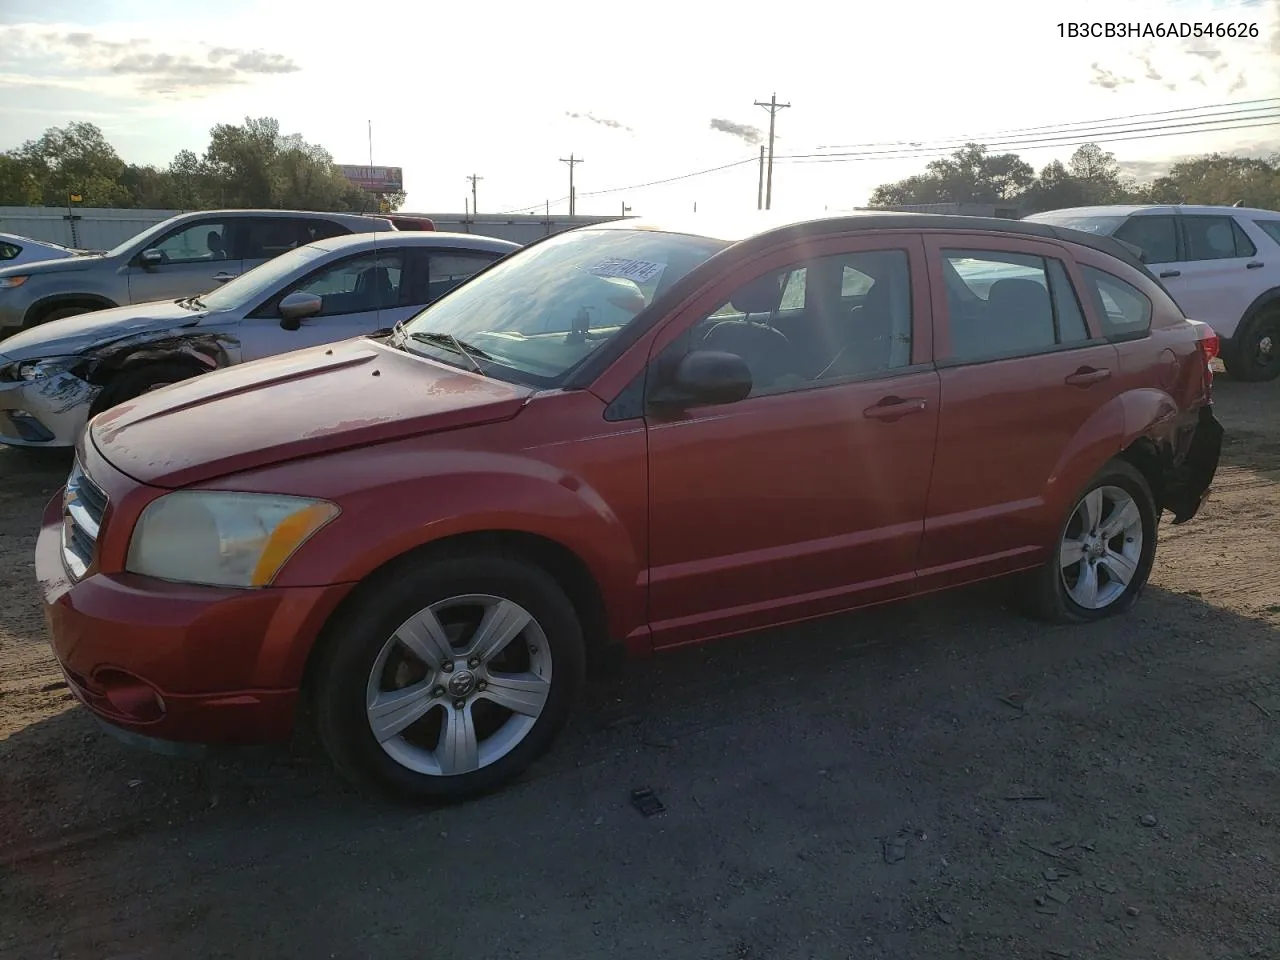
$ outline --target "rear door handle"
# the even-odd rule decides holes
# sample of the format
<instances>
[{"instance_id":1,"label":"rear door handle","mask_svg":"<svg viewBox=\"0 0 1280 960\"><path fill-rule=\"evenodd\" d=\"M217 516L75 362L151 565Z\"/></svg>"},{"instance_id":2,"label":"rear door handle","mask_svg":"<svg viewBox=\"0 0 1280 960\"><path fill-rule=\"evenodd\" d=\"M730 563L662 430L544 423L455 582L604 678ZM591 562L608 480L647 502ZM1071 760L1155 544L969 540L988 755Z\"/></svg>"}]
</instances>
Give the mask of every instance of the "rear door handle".
<instances>
[{"instance_id":1,"label":"rear door handle","mask_svg":"<svg viewBox=\"0 0 1280 960\"><path fill-rule=\"evenodd\" d=\"M1258 261L1253 261L1246 264L1246 269L1256 269L1264 267L1265 263Z\"/></svg>"},{"instance_id":2,"label":"rear door handle","mask_svg":"<svg viewBox=\"0 0 1280 960\"><path fill-rule=\"evenodd\" d=\"M927 403L924 398L902 398L895 396L887 396L874 405L864 409L863 415L867 418L891 421L910 414L922 412L926 409Z\"/></svg>"},{"instance_id":3,"label":"rear door handle","mask_svg":"<svg viewBox=\"0 0 1280 960\"><path fill-rule=\"evenodd\" d=\"M1074 386L1088 386L1108 379L1111 375L1110 369L1104 368L1083 367L1065 378L1065 383Z\"/></svg>"},{"instance_id":4,"label":"rear door handle","mask_svg":"<svg viewBox=\"0 0 1280 960\"><path fill-rule=\"evenodd\" d=\"M214 275L212 279L217 282L222 283L235 279L237 275L225 272L221 272Z\"/></svg>"},{"instance_id":5,"label":"rear door handle","mask_svg":"<svg viewBox=\"0 0 1280 960\"><path fill-rule=\"evenodd\" d=\"M1180 270L1169 270L1167 271L1162 271L1159 275L1160 278L1171 278L1180 276Z\"/></svg>"}]
</instances>

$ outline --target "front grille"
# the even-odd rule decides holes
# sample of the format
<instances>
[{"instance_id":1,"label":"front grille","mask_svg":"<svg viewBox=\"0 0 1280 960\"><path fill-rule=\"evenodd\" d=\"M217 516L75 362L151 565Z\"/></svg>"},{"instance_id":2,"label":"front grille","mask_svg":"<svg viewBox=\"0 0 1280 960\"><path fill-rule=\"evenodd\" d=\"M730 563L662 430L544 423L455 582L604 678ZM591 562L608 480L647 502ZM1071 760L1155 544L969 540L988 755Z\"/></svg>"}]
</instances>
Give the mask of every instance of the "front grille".
<instances>
[{"instance_id":1,"label":"front grille","mask_svg":"<svg viewBox=\"0 0 1280 960\"><path fill-rule=\"evenodd\" d=\"M63 498L63 520L62 549L64 561L70 573L77 579L82 578L96 556L96 546L108 502L108 496L84 471L77 457L67 481Z\"/></svg>"}]
</instances>

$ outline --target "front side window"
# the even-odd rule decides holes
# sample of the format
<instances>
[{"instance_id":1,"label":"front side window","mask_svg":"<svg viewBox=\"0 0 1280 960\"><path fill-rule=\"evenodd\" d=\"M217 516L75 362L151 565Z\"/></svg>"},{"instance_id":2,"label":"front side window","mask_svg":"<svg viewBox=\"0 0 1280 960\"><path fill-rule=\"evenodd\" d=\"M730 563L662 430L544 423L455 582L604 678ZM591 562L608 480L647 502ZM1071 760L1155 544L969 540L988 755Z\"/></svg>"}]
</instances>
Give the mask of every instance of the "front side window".
<instances>
[{"instance_id":1,"label":"front side window","mask_svg":"<svg viewBox=\"0 0 1280 960\"><path fill-rule=\"evenodd\" d=\"M1220 216L1188 215L1183 217L1184 233L1187 251L1185 260L1198 261L1220 259L1231 259L1252 256L1257 250L1232 216Z\"/></svg>"},{"instance_id":2,"label":"front side window","mask_svg":"<svg viewBox=\"0 0 1280 960\"><path fill-rule=\"evenodd\" d=\"M618 335L665 290L728 244L723 241L677 233L609 228L571 230L513 253L470 282L459 285L404 324L402 346L454 365L473 369L477 365L488 375L541 386L554 386L595 351ZM458 353L459 342L468 355Z\"/></svg>"},{"instance_id":3,"label":"front side window","mask_svg":"<svg viewBox=\"0 0 1280 960\"><path fill-rule=\"evenodd\" d=\"M1140 290L1116 276L1089 266L1082 266L1081 269L1103 326L1103 332L1108 336L1119 336L1142 334L1149 330L1152 316L1152 303Z\"/></svg>"},{"instance_id":4,"label":"front side window","mask_svg":"<svg viewBox=\"0 0 1280 960\"><path fill-rule=\"evenodd\" d=\"M912 315L910 263L907 251L893 249L839 254L814 258L760 275L742 285L668 347L658 365L663 366L694 348L732 353L742 356L752 373L752 396L787 392L854 378L872 377L911 365Z\"/></svg>"},{"instance_id":5,"label":"front side window","mask_svg":"<svg viewBox=\"0 0 1280 960\"><path fill-rule=\"evenodd\" d=\"M161 252L165 264L174 264L220 261L239 258L231 248L232 244L230 224L224 221L203 221L183 228L168 235L151 246Z\"/></svg>"},{"instance_id":6,"label":"front side window","mask_svg":"<svg viewBox=\"0 0 1280 960\"><path fill-rule=\"evenodd\" d=\"M403 253L397 250L378 250L341 261L322 270L300 283L290 291L320 296L323 304L321 311L314 316L329 316L373 311L392 308L399 303L403 261Z\"/></svg>"},{"instance_id":7,"label":"front side window","mask_svg":"<svg viewBox=\"0 0 1280 960\"><path fill-rule=\"evenodd\" d=\"M1137 215L1129 218L1114 233L1115 238L1132 244L1142 249L1147 263L1172 263L1178 260L1176 221L1172 215Z\"/></svg>"},{"instance_id":8,"label":"front side window","mask_svg":"<svg viewBox=\"0 0 1280 960\"><path fill-rule=\"evenodd\" d=\"M943 250L943 272L948 301L953 360L973 362L1055 349L1060 346L1084 342L1090 339L1079 302L1064 265L1056 259L1010 252Z\"/></svg>"}]
</instances>

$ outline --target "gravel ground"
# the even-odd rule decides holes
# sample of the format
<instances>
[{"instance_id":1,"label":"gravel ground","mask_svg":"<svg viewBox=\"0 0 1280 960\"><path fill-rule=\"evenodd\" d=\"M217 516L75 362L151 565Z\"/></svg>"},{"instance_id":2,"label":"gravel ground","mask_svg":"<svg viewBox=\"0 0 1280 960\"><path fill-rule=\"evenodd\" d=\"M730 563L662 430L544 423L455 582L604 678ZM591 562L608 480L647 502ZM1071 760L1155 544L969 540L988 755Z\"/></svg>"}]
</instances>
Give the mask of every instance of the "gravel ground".
<instances>
[{"instance_id":1,"label":"gravel ground","mask_svg":"<svg viewBox=\"0 0 1280 960\"><path fill-rule=\"evenodd\" d=\"M39 510L66 473L67 459L0 449L0 604L0 956L7 958L360 957L873 958L1119 958L1280 957L1280 677L1280 384L1246 385L1218 379L1218 409L1229 435L1213 496L1199 519L1178 529L1165 524L1151 587L1130 617L1090 627L1045 629L1006 609L1004 587L990 586L670 654L599 683L557 747L522 782L491 798L433 811L372 803L337 783L313 747L248 753L193 764L130 751L107 738L69 698L46 647L30 562ZM632 788L652 787L667 809L647 818L628 803Z\"/></svg>"}]
</instances>

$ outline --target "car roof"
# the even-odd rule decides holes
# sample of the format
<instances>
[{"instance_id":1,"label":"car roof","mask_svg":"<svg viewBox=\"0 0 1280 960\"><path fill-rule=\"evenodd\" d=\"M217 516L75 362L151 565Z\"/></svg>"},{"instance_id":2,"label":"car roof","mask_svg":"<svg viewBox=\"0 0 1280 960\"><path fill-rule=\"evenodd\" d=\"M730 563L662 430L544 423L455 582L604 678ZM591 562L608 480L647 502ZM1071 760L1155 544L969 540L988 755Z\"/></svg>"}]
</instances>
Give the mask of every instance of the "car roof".
<instances>
[{"instance_id":1,"label":"car roof","mask_svg":"<svg viewBox=\"0 0 1280 960\"><path fill-rule=\"evenodd\" d=\"M1132 204L1130 205L1104 205L1057 209L1031 215L1028 219L1039 217L1068 217L1078 218L1165 214L1165 215L1186 214L1242 214L1254 216L1280 217L1280 211L1258 208L1203 204Z\"/></svg>"},{"instance_id":2,"label":"car roof","mask_svg":"<svg viewBox=\"0 0 1280 960\"><path fill-rule=\"evenodd\" d=\"M447 247L492 252L505 252L519 249L520 245L511 241L482 235L434 231L377 231L337 236L315 241L307 245L325 251L336 251L353 248L387 245L418 247Z\"/></svg>"},{"instance_id":3,"label":"car roof","mask_svg":"<svg viewBox=\"0 0 1280 960\"><path fill-rule=\"evenodd\" d=\"M959 215L871 210L857 211L803 219L772 211L759 211L742 215L708 215L666 220L617 220L574 228L579 231L628 229L687 234L718 240L731 244L745 243L765 245L788 240L867 230L935 230L1000 233L1080 244L1115 257L1149 275L1148 271L1133 251L1115 239L1037 221Z\"/></svg>"},{"instance_id":4,"label":"car roof","mask_svg":"<svg viewBox=\"0 0 1280 960\"><path fill-rule=\"evenodd\" d=\"M228 208L224 209L196 210L176 214L171 220L207 217L248 217L304 219L319 219L343 221L362 220L372 220L390 222L376 213L351 213L295 210L265 208Z\"/></svg>"}]
</instances>

